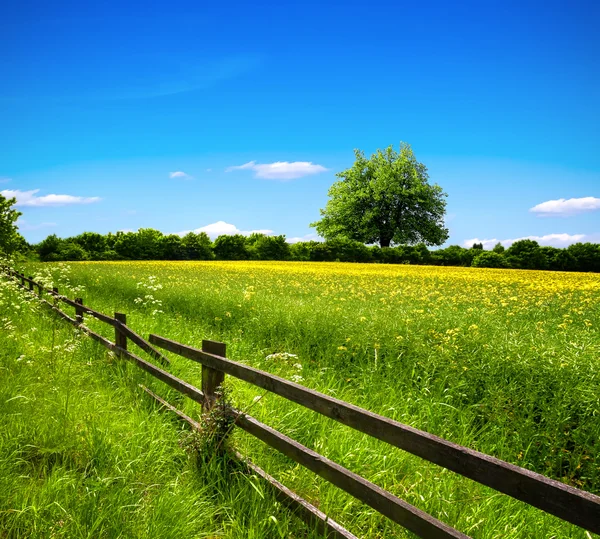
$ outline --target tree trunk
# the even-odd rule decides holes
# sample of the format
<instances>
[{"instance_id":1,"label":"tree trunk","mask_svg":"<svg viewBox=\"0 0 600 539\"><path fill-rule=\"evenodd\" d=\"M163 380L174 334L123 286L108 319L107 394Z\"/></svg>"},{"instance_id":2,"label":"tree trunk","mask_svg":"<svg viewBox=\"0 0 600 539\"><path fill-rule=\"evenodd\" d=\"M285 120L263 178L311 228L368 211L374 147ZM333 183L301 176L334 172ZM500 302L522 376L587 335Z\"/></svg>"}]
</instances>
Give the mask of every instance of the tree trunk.
<instances>
[{"instance_id":1,"label":"tree trunk","mask_svg":"<svg viewBox=\"0 0 600 539\"><path fill-rule=\"evenodd\" d=\"M391 242L391 238L386 238L382 237L381 239L380 237L380 248L389 247Z\"/></svg>"}]
</instances>

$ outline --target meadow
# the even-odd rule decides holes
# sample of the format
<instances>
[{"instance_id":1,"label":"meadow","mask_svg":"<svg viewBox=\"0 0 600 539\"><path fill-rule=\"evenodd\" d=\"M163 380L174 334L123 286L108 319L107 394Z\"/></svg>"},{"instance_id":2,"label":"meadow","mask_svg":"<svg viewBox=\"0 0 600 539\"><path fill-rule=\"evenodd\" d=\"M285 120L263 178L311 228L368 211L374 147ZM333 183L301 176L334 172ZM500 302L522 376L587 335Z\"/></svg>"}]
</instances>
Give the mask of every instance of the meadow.
<instances>
[{"instance_id":1,"label":"meadow","mask_svg":"<svg viewBox=\"0 0 600 539\"><path fill-rule=\"evenodd\" d=\"M593 274L396 265L270 262L84 262L65 264L29 264L25 272L104 313L126 312L129 325L140 334L154 333L198 347L205 338L226 342L230 357L426 431L594 493L600 493L599 441L600 437L600 277ZM30 499L14 485L0 485L2 492L15 491L14 497L0 495L0 521L16 530L55 521L73 522L89 535L88 518L73 507L69 521L53 504L67 487L80 496L106 496L106 507L127 507L99 525L106 537L118 537L116 523L135 515L140 523L123 536L143 536L154 525L178 535L177 526L190 525L185 534L194 537L313 537L313 533L287 515L256 482L215 459L200 464L184 451L185 430L141 395L137 384L141 381L196 418L199 407L105 353L83 337L73 337L73 329L45 314L30 300L15 310L18 293L5 287L1 322L12 327L14 352L2 355L9 383L3 385L6 430L31 438L25 445L45 449L42 456L23 457L8 434L2 436L5 477L14 477L14 460L36 463L28 496L42 496L51 507L49 521L38 511L13 512L12 501ZM590 537L589 533L528 506L239 381L227 379L225 387L233 404L473 537ZM347 495L236 430L229 443L360 537L407 537L411 535ZM174 356L170 371L200 386L200 366ZM88 474L96 449L107 446L105 469ZM179 518L166 519L169 495L180 504ZM109 328L89 318L85 324L111 338ZM156 485L157 496L142 494L150 485ZM46 536L58 536L64 528L57 525ZM37 430L23 420L36 416ZM78 446L78 439L89 437L85 450ZM166 504L164 511L152 511L153 504ZM118 466L119 457L131 466ZM47 396L49 386L57 397Z\"/></svg>"}]
</instances>

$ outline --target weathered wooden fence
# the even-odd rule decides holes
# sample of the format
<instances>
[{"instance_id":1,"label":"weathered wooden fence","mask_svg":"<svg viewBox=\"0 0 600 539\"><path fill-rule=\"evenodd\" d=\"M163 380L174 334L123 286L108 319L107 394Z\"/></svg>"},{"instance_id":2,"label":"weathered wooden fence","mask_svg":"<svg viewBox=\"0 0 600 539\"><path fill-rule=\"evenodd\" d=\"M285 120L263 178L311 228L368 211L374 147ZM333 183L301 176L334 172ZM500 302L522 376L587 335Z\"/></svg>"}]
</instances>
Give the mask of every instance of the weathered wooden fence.
<instances>
[{"instance_id":1,"label":"weathered wooden fence","mask_svg":"<svg viewBox=\"0 0 600 539\"><path fill-rule=\"evenodd\" d=\"M212 407L217 397L216 391L227 374L278 395L343 424L515 498L594 533L600 533L600 497L498 459L462 446L249 366L226 358L226 344L205 339L200 350L154 334L146 340L127 326L125 314L115 312L113 318L85 306L81 297L73 300L59 294L58 289L49 290L29 277L5 267L6 273L58 314L120 357L131 360L146 372L200 404L205 411ZM297 442L245 413L233 409L234 424L417 535L427 538L463 538L467 536L358 475ZM278 498L305 520L332 537L351 538L355 536L258 467L236 453L249 469L264 479ZM157 347L202 364L202 390L129 351L129 340L167 368L170 363ZM89 315L115 328L115 343L84 326L84 315ZM195 428L200 428L198 423L145 387L146 392ZM58 307L59 301L75 308L75 318L71 317ZM43 293L49 294L52 301L44 299Z\"/></svg>"}]
</instances>

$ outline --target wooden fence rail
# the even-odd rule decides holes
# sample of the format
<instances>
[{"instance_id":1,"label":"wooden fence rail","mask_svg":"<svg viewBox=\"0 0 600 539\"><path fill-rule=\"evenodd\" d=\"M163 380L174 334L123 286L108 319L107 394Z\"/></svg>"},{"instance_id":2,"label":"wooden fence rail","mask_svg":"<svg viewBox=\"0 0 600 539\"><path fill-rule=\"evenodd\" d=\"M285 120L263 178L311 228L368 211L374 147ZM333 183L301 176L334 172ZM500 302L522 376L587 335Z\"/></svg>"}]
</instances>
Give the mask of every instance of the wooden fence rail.
<instances>
[{"instance_id":1,"label":"wooden fence rail","mask_svg":"<svg viewBox=\"0 0 600 539\"><path fill-rule=\"evenodd\" d=\"M153 334L146 340L127 326L125 314L116 313L111 317L84 306L81 298L71 300L59 294L56 288L49 290L29 277L5 267L6 273L34 294L37 286L40 300L68 321L121 357L129 359L149 374L202 405L204 411L210 410L217 397L216 391L227 374L269 391L350 427L545 511L595 533L600 533L600 497L441 438L238 362L227 359L225 344L213 341L203 341L202 350ZM421 537L468 537L379 487L246 414L233 410L236 425ZM283 498L304 519L334 537L355 537L348 531L254 465L246 462L247 467L267 482L279 498ZM202 391L126 349L128 339L164 366L169 366L170 362L156 347L202 364ZM115 327L115 343L85 327L83 322L86 314ZM199 428L198 424L145 387L146 392L195 428ZM75 319L58 308L58 301L75 308ZM44 291L52 296L54 304L42 298Z\"/></svg>"}]
</instances>

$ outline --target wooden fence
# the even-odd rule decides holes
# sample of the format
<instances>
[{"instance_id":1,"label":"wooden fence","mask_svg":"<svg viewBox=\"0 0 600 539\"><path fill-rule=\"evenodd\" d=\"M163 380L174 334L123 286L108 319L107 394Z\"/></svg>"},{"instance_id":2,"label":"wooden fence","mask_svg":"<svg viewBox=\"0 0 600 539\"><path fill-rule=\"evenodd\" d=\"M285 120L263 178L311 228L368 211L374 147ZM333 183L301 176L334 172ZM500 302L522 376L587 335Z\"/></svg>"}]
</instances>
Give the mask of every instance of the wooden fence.
<instances>
[{"instance_id":1,"label":"wooden fence","mask_svg":"<svg viewBox=\"0 0 600 539\"><path fill-rule=\"evenodd\" d=\"M592 532L600 534L600 497L414 428L238 362L226 359L226 344L205 339L200 350L154 334L146 340L127 326L125 314L115 312L113 318L85 306L81 298L71 299L61 295L56 288L49 290L29 277L5 267L5 272L63 318L119 356L130 360L151 375L202 405L205 412L214 405L217 389L227 374L269 391L334 420L531 505ZM467 536L358 475L297 442L245 413L233 409L234 424L417 535L427 538L463 538ZM278 498L303 519L330 537L354 538L353 534L277 481L266 472L236 453L249 469L264 479ZM157 349L159 348L202 364L202 389L197 388L128 350L129 340L167 368L171 362ZM89 315L112 326L115 332L115 343L84 326L84 315ZM145 387L146 392L195 428L200 428L198 423ZM61 302L75 308L75 316L71 317L57 306ZM45 300L44 293L49 294L52 301Z\"/></svg>"}]
</instances>

